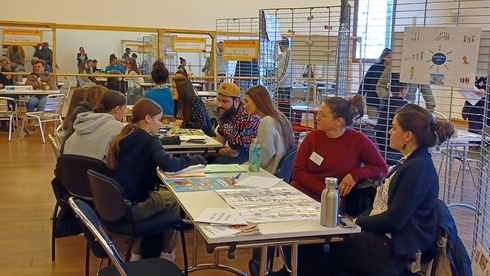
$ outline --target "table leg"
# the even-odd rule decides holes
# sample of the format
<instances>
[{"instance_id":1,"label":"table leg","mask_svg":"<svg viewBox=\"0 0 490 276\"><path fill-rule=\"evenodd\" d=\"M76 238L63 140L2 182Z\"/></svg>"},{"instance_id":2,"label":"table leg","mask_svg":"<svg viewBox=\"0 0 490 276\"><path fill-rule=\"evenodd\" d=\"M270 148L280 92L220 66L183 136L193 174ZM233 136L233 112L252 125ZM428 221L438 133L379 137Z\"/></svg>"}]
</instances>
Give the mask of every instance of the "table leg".
<instances>
[{"instance_id":1,"label":"table leg","mask_svg":"<svg viewBox=\"0 0 490 276\"><path fill-rule=\"evenodd\" d=\"M262 258L260 268L260 276L266 276L267 272L267 268L268 264L267 260L267 246L263 246L261 247L262 255L261 253Z\"/></svg>"},{"instance_id":2,"label":"table leg","mask_svg":"<svg viewBox=\"0 0 490 276\"><path fill-rule=\"evenodd\" d=\"M295 243L290 246L292 246L291 263L291 275L293 276L297 276L298 272L298 243Z\"/></svg>"}]
</instances>

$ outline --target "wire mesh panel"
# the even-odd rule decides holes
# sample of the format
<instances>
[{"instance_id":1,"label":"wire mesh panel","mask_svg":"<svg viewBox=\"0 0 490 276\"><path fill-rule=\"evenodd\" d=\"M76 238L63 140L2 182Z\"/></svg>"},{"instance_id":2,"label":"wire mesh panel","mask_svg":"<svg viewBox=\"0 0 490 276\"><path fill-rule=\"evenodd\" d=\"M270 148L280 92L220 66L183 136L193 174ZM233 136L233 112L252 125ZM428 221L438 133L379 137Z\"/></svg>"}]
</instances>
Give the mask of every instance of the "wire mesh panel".
<instances>
[{"instance_id":1,"label":"wire mesh panel","mask_svg":"<svg viewBox=\"0 0 490 276\"><path fill-rule=\"evenodd\" d=\"M345 95L347 90L348 64L350 55L349 40L350 36L349 23L349 16L345 17L346 21L342 28L339 20L341 16L341 6L324 7L289 8L279 9L265 9L260 11L260 40L259 65L262 76L261 81L269 90L279 108L290 120L298 140L301 133L315 128L315 117L324 96ZM338 68L342 68L340 76L338 72Z\"/></svg>"},{"instance_id":2,"label":"wire mesh panel","mask_svg":"<svg viewBox=\"0 0 490 276\"><path fill-rule=\"evenodd\" d=\"M259 43L259 17L252 17L248 18L216 19L217 42L224 41L250 41ZM257 57L252 61L237 60L237 58L232 58L231 60L227 60L227 69L228 73L227 76L232 78L224 78L217 77L223 81L233 81L240 87L242 98L245 91L252 86L260 83L259 78L261 74L259 70L258 61Z\"/></svg>"},{"instance_id":3,"label":"wire mesh panel","mask_svg":"<svg viewBox=\"0 0 490 276\"><path fill-rule=\"evenodd\" d=\"M487 78L489 74L490 40L490 20L487 15L490 11L490 1L418 0L399 0L394 2L391 30L392 48L392 64L388 83L377 83L377 89L381 88L387 95L391 94L391 102L386 103L395 112L393 97L397 96L407 101L416 103L432 111L437 120L446 120L452 122L457 129L450 141L433 149L432 156L440 177L440 198L444 199L452 208L452 212L458 224L458 229L467 249L471 253L476 248L476 244L481 244L487 251L490 247L490 200L488 192L489 178L488 160L489 154L489 136L488 127L489 104ZM406 27L456 27L460 28L473 27L481 28L481 39L477 42L472 34L462 37L463 42L479 43L477 58L471 61L465 56L456 56L452 51L443 49L444 43L434 49L418 50L403 47L404 32ZM465 84L469 84L469 88L462 88L458 85L448 86L443 84L443 80L432 74L428 83L409 85L408 94L399 94L390 84L396 83L401 69L402 60L406 58L440 66L441 72L449 74L451 67L456 68L476 62L476 79L460 76L450 80ZM436 63L433 58L439 52L443 52L447 57L445 66ZM386 125L379 130L383 138L388 138L387 131L390 125ZM436 43L440 39L448 39L449 32L433 38ZM389 146L389 138L378 146ZM382 117L381 111L377 116ZM413 39L417 39L415 34Z\"/></svg>"}]
</instances>

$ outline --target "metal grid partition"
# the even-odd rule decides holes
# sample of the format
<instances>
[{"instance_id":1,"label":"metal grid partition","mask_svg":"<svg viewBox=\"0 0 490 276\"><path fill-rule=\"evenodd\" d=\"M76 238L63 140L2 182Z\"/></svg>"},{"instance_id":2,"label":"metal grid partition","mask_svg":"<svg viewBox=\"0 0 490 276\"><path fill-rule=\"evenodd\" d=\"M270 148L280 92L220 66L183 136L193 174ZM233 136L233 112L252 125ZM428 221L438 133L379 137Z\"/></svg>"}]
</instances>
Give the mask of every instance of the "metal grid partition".
<instances>
[{"instance_id":1,"label":"metal grid partition","mask_svg":"<svg viewBox=\"0 0 490 276\"><path fill-rule=\"evenodd\" d=\"M216 21L217 42L228 40L232 41L241 40L252 40L259 41L259 17L250 17L248 18L240 18L218 19ZM230 61L226 61L227 72L227 76L218 76L218 79L222 81L233 81L240 87L241 91L242 97L247 88L260 83L259 79L260 73L257 60L244 62L245 61L228 60ZM234 77L231 79L228 77Z\"/></svg>"},{"instance_id":2,"label":"metal grid partition","mask_svg":"<svg viewBox=\"0 0 490 276\"><path fill-rule=\"evenodd\" d=\"M324 97L332 95L345 96L351 84L349 80L351 52L350 35L350 11L346 1L341 1L346 4L343 10L341 6L292 8L264 9L260 11L260 38L259 65L262 76L261 81L269 90L271 95L280 109L290 120L297 139L301 134L315 128L315 118L316 112Z\"/></svg>"},{"instance_id":3,"label":"metal grid partition","mask_svg":"<svg viewBox=\"0 0 490 276\"><path fill-rule=\"evenodd\" d=\"M410 100L432 110L438 120L447 120L453 123L458 130L449 142L433 149L433 159L440 176L440 197L448 203L458 224L458 229L467 249L470 253L474 252L477 244L481 244L485 250L490 250L490 222L489 171L488 164L489 150L489 104L488 87L486 79L489 74L490 48L490 20L487 15L490 11L490 1L444 0L394 0L391 29L392 51L392 66L390 79L396 78L401 69L402 57L406 58L406 51L416 50L402 48L405 27L477 27L482 29L477 64L475 84L476 90L438 85L431 80L431 86L417 85L415 92ZM464 56L448 58L449 66L461 66L465 63ZM412 57L422 60L422 51ZM431 55L431 49L427 49L426 55ZM389 126L385 126L384 132L388 130Z\"/></svg>"}]
</instances>

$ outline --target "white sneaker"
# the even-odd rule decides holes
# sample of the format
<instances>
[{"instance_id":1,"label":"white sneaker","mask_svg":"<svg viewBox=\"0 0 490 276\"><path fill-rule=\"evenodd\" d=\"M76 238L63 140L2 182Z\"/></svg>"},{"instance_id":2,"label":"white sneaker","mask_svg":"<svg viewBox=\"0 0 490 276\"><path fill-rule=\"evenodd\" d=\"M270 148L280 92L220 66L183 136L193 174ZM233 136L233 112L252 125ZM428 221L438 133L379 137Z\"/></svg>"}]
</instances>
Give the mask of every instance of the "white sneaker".
<instances>
[{"instance_id":1,"label":"white sneaker","mask_svg":"<svg viewBox=\"0 0 490 276\"><path fill-rule=\"evenodd\" d=\"M172 262L175 260L175 252L173 249L170 253L166 252L161 252L161 253L159 257L159 258L168 260Z\"/></svg>"},{"instance_id":2,"label":"white sneaker","mask_svg":"<svg viewBox=\"0 0 490 276\"><path fill-rule=\"evenodd\" d=\"M131 253L130 261L138 261L142 259L142 255L133 253Z\"/></svg>"}]
</instances>

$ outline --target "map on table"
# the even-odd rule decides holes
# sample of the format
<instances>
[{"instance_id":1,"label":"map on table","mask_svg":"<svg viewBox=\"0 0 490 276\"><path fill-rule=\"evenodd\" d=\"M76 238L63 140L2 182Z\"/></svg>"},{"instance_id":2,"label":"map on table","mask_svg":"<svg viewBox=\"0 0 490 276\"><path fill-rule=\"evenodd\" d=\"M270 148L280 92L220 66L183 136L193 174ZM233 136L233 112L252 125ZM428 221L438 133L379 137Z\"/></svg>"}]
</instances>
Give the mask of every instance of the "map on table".
<instances>
[{"instance_id":1,"label":"map on table","mask_svg":"<svg viewBox=\"0 0 490 276\"><path fill-rule=\"evenodd\" d=\"M164 183L166 187L175 191L176 192L182 192L201 191L212 190L231 189L238 188L233 183L232 177L208 177L206 178L192 178L170 179L165 179Z\"/></svg>"}]
</instances>

